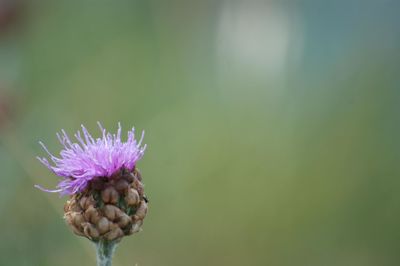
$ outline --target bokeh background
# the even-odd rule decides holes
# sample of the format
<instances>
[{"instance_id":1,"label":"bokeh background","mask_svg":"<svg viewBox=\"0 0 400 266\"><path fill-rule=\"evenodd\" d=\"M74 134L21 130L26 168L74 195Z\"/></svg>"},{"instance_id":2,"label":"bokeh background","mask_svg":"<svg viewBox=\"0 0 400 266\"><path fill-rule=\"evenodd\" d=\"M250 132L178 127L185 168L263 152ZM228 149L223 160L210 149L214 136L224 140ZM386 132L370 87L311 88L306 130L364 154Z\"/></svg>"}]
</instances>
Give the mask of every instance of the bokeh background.
<instances>
[{"instance_id":1,"label":"bokeh background","mask_svg":"<svg viewBox=\"0 0 400 266\"><path fill-rule=\"evenodd\" d=\"M116 130L118 120L126 129L132 126L146 130L147 153L139 165L143 175L151 205L142 233L123 240L116 253L114 265L226 265L329 266L337 265L368 266L400 264L400 120L400 2L384 0L300 1L224 1L132 0L10 1L0 0L0 265L95 265L95 252L91 243L70 233L62 218L64 198L34 189L36 183L52 189L58 180L34 158L45 154L37 143L42 139L55 154L61 148L54 133L63 128L72 135L83 123L98 137L97 120L111 130Z\"/></svg>"}]
</instances>

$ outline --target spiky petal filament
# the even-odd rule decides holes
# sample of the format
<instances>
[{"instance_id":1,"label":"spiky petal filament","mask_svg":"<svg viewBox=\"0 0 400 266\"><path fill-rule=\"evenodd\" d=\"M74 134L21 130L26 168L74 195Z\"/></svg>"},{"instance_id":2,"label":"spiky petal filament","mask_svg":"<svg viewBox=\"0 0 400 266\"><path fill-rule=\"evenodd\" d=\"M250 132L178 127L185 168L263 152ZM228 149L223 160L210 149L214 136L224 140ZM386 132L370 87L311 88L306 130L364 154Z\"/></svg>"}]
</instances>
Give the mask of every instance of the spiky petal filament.
<instances>
[{"instance_id":1,"label":"spiky petal filament","mask_svg":"<svg viewBox=\"0 0 400 266\"><path fill-rule=\"evenodd\" d=\"M43 164L57 175L63 177L55 190L46 190L37 185L37 187L48 192L58 192L62 194L73 194L81 192L88 186L89 182L98 177L110 177L114 174L123 169L130 171L134 169L137 161L141 159L145 151L146 145L141 146L144 134L143 131L139 142L135 138L135 132L133 127L127 134L127 139L124 143L121 138L122 129L119 122L116 134L109 133L98 123L102 136L98 138L93 138L86 128L82 124L82 136L79 130L75 135L77 142L73 142L63 129L60 134L57 134L59 141L64 147L61 151L59 157L54 156L46 147L43 143L39 142L43 148L48 154L52 163L47 159L43 157L37 157L42 164Z\"/></svg>"}]
</instances>

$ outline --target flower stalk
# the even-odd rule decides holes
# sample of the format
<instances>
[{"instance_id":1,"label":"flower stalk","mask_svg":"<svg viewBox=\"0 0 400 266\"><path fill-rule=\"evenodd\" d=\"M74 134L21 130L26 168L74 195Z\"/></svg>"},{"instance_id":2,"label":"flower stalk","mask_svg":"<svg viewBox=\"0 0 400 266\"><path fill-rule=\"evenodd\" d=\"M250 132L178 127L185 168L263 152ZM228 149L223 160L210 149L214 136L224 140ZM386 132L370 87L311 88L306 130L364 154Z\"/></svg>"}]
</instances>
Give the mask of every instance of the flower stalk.
<instances>
[{"instance_id":1,"label":"flower stalk","mask_svg":"<svg viewBox=\"0 0 400 266\"><path fill-rule=\"evenodd\" d=\"M94 242L96 248L97 262L97 266L112 266L112 258L114 253L117 246L117 245L116 241L115 241L99 240L101 241Z\"/></svg>"}]
</instances>

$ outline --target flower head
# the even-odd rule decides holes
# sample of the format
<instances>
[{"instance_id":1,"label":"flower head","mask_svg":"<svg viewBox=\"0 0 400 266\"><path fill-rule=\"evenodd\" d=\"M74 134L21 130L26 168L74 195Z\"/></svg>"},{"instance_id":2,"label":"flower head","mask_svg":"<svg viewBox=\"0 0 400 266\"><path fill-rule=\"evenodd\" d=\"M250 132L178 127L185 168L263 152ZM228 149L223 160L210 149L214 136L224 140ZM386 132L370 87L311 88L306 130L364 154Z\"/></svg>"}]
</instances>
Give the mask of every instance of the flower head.
<instances>
[{"instance_id":1,"label":"flower head","mask_svg":"<svg viewBox=\"0 0 400 266\"><path fill-rule=\"evenodd\" d=\"M64 178L57 186L57 190L50 190L42 189L39 185L37 187L48 192L58 192L62 194L73 194L81 192L86 188L90 181L98 177L109 177L121 170L133 171L137 162L143 156L146 146L141 147L144 131L139 141L135 140L134 129L128 131L127 142L121 141L121 126L119 122L118 129L116 134L107 133L100 123L98 123L103 136L99 138L93 138L84 126L82 125L83 138L80 131L74 135L78 142L72 142L64 130L61 130L62 134L57 134L58 139L64 148L60 151L60 157L56 157L50 153L44 144L40 142L40 144L50 157L52 164L45 158L37 157L41 163L42 163L57 175Z\"/></svg>"}]
</instances>

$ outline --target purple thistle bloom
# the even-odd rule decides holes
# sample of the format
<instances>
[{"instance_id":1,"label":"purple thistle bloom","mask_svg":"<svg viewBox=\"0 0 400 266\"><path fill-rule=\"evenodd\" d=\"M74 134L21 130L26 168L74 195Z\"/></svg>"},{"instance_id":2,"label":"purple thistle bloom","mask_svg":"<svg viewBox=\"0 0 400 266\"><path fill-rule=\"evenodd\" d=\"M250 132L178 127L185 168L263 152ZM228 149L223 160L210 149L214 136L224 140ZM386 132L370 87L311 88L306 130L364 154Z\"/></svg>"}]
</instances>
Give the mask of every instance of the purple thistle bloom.
<instances>
[{"instance_id":1,"label":"purple thistle bloom","mask_svg":"<svg viewBox=\"0 0 400 266\"><path fill-rule=\"evenodd\" d=\"M103 137L94 139L89 133L86 128L82 125L83 139L79 130L75 136L79 143L73 143L63 129L61 135L57 133L57 137L64 147L60 153L60 159L51 154L43 143L39 142L42 147L49 155L53 165L45 158L36 157L42 163L57 175L64 178L57 186L57 190L46 190L37 185L36 187L47 192L60 192L62 195L79 193L85 189L90 181L98 177L110 177L115 173L122 169L133 170L137 161L143 157L146 146L141 147L144 131L142 133L141 139L137 142L134 135L134 128L128 132L127 142L122 142L121 137L121 126L119 122L117 134L107 133L100 123L98 122Z\"/></svg>"}]
</instances>

